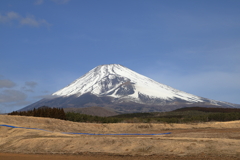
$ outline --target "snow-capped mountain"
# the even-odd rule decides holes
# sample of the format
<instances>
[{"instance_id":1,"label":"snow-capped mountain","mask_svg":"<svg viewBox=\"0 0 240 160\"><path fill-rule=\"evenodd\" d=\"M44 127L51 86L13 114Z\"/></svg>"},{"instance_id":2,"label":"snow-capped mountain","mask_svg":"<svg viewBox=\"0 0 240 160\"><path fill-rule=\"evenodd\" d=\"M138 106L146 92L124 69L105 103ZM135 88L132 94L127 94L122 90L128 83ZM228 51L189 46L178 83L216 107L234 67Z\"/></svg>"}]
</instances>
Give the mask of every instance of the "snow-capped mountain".
<instances>
[{"instance_id":1,"label":"snow-capped mountain","mask_svg":"<svg viewBox=\"0 0 240 160\"><path fill-rule=\"evenodd\" d=\"M52 107L60 107L64 108L71 107L75 107L98 106L111 108L116 111L123 112L132 112L155 111L166 111L189 106L197 106L235 107L234 104L212 100L196 96L173 88L155 81L147 77L137 73L119 64L111 64L107 65L101 65L96 67L66 87L52 94L54 98L50 99L43 99L31 105L24 108L25 110L39 107L46 105Z\"/></svg>"},{"instance_id":2,"label":"snow-capped mountain","mask_svg":"<svg viewBox=\"0 0 240 160\"><path fill-rule=\"evenodd\" d=\"M68 96L75 95L78 97L86 93L90 93L99 96L107 96L119 99L142 103L149 103L145 102L142 98L143 96L149 99L167 100L170 101L175 99L179 99L184 100L190 102L203 102L200 97L196 96L177 90L173 88L157 82L149 78L135 72L125 67L118 64L112 64L108 65L102 65L97 67L93 69L83 76L76 80L72 83L66 87L52 94L58 96Z\"/></svg>"}]
</instances>

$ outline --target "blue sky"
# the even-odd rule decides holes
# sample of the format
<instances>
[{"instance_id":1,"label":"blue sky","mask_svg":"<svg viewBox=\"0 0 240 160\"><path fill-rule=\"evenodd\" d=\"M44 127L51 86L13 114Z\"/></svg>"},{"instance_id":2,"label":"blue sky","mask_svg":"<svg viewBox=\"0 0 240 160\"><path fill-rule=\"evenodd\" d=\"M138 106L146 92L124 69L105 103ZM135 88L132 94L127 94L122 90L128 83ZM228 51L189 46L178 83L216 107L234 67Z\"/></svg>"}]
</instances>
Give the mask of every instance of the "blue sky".
<instances>
[{"instance_id":1,"label":"blue sky","mask_svg":"<svg viewBox=\"0 0 240 160\"><path fill-rule=\"evenodd\" d=\"M7 112L22 108L64 87L98 65L115 63L120 64L162 83L183 91L199 96L217 100L240 104L240 8L240 0L234 0L106 0L0 0L0 7L0 112Z\"/></svg>"}]
</instances>

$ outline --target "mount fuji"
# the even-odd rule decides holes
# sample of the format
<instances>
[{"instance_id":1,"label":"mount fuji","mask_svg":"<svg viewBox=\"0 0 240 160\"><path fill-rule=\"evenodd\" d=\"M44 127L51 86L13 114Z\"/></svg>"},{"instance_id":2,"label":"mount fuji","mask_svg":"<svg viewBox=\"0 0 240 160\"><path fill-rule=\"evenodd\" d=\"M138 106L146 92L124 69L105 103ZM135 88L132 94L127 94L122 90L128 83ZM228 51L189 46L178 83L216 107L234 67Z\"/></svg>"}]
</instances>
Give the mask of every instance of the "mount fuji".
<instances>
[{"instance_id":1,"label":"mount fuji","mask_svg":"<svg viewBox=\"0 0 240 160\"><path fill-rule=\"evenodd\" d=\"M239 107L239 105L226 102L217 101L197 96L178 90L166 85L157 82L147 77L137 73L119 64L111 64L107 65L101 65L96 67L64 88L52 94L52 98L45 98L20 110L28 110L44 106L63 108L79 108L97 106L112 110L120 113L143 112L170 111L178 108L195 106L212 107L228 107L232 108Z\"/></svg>"}]
</instances>

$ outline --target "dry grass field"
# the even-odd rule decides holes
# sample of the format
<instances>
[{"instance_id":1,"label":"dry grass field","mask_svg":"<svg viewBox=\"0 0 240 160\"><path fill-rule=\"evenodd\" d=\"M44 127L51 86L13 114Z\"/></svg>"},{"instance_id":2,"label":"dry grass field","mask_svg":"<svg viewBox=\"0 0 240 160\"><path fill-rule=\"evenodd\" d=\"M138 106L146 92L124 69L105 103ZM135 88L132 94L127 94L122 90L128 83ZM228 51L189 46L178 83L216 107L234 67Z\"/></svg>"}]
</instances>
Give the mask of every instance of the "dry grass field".
<instances>
[{"instance_id":1,"label":"dry grass field","mask_svg":"<svg viewBox=\"0 0 240 160\"><path fill-rule=\"evenodd\" d=\"M108 124L86 123L80 123L47 118L43 118L16 116L0 115L0 124L11 125L21 127L37 128L45 130L39 130L16 128L12 128L0 126L0 159L15 158L21 159L23 157L31 159L45 156L45 159L53 159L59 156L71 159L94 159L98 158L103 159L136 159L141 160L141 158L148 159L240 159L240 121L222 122L197 123L187 124L172 124L122 123ZM119 133L163 133L170 132L172 134L148 136L144 135L132 136L124 135L120 136L108 135L90 135L64 134L61 132L94 133L110 134Z\"/></svg>"}]
</instances>

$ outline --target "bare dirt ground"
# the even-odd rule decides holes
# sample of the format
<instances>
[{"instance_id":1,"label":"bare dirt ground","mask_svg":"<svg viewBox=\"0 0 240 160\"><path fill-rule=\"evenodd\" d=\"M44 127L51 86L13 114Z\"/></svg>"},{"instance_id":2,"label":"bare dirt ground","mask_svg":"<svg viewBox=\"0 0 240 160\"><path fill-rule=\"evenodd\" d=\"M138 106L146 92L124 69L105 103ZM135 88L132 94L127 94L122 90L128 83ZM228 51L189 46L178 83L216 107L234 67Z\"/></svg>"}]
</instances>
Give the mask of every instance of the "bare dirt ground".
<instances>
[{"instance_id":1,"label":"bare dirt ground","mask_svg":"<svg viewBox=\"0 0 240 160\"><path fill-rule=\"evenodd\" d=\"M240 159L240 121L181 124L149 124L129 123L107 124L85 123L78 123L54 119L16 116L0 115L0 124L12 125L20 127L39 128L49 131L16 128L12 128L0 126L0 159L15 158L21 160L21 157L35 159L39 156L45 159L51 159L57 158L61 160L58 156L75 160L74 158L83 160L88 159L126 159L137 160L146 159L175 159ZM161 133L172 132L167 135L144 136L117 136L109 135L107 136L62 134L62 132L95 133L111 134L118 133Z\"/></svg>"},{"instance_id":2,"label":"bare dirt ground","mask_svg":"<svg viewBox=\"0 0 240 160\"><path fill-rule=\"evenodd\" d=\"M7 160L56 160L238 160L239 158L231 156L208 155L200 154L202 155L188 155L184 156L168 155L160 155L136 156L132 156L126 155L128 156L116 155L101 155L97 154L81 155L53 155L33 154L20 154L4 153L0 153L0 159Z\"/></svg>"}]
</instances>

